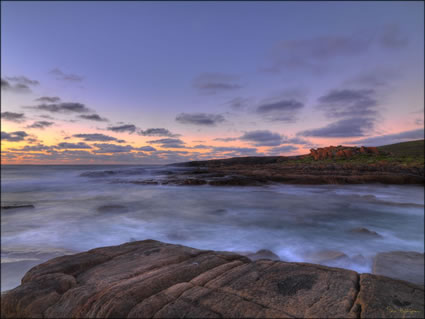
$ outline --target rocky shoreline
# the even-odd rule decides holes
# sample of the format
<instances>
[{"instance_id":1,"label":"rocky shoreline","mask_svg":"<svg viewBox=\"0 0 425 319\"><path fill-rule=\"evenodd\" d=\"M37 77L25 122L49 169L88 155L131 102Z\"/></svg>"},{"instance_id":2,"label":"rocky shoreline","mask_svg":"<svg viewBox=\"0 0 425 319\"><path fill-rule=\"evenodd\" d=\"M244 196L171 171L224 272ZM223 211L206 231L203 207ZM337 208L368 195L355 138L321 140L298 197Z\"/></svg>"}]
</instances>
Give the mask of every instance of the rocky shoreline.
<instances>
[{"instance_id":1,"label":"rocky shoreline","mask_svg":"<svg viewBox=\"0 0 425 319\"><path fill-rule=\"evenodd\" d=\"M1 318L43 317L48 318L85 317L119 318L210 317L234 317L301 318L305 317L336 318L424 318L424 286L377 275L361 274L348 270L305 263L294 263L264 259L259 255L251 259L235 253L199 250L184 246L168 244L152 240L132 242L116 246L98 248L82 253L54 258L31 269L24 277L21 285L1 295ZM262 252L268 259L269 252Z\"/></svg>"}]
</instances>

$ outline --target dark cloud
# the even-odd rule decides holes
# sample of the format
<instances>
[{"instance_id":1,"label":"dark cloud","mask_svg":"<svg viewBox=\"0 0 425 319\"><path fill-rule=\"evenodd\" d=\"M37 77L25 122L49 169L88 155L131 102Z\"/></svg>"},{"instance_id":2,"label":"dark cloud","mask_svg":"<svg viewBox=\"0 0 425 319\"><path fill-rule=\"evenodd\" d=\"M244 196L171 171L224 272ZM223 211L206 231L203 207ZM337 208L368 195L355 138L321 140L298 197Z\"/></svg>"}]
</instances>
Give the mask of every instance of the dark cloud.
<instances>
[{"instance_id":1,"label":"dark cloud","mask_svg":"<svg viewBox=\"0 0 425 319\"><path fill-rule=\"evenodd\" d=\"M177 137L181 135L179 134L175 134L171 133L168 129L162 128L149 128L143 131L144 130L139 130L138 134L144 136L158 136Z\"/></svg>"},{"instance_id":2,"label":"dark cloud","mask_svg":"<svg viewBox=\"0 0 425 319\"><path fill-rule=\"evenodd\" d=\"M388 144L392 144L402 142L413 140L424 139L424 128L419 129L411 130L398 133L394 134L390 134L373 137L352 141L346 142L348 144L352 144L362 146L379 146Z\"/></svg>"},{"instance_id":3,"label":"dark cloud","mask_svg":"<svg viewBox=\"0 0 425 319\"><path fill-rule=\"evenodd\" d=\"M167 139L162 139L149 141L146 143L153 144L158 144L160 147L165 148L183 148L185 147L185 143L182 140L173 138L165 138Z\"/></svg>"},{"instance_id":4,"label":"dark cloud","mask_svg":"<svg viewBox=\"0 0 425 319\"><path fill-rule=\"evenodd\" d=\"M61 80L72 82L79 82L83 81L83 77L78 75L69 73L65 73L59 69L57 68L54 69L48 72L56 77L56 79Z\"/></svg>"},{"instance_id":5,"label":"dark cloud","mask_svg":"<svg viewBox=\"0 0 425 319\"><path fill-rule=\"evenodd\" d=\"M17 131L8 133L8 132L1 131L1 139L5 141L16 142L23 141L28 135L26 132L22 131Z\"/></svg>"},{"instance_id":6,"label":"dark cloud","mask_svg":"<svg viewBox=\"0 0 425 319\"><path fill-rule=\"evenodd\" d=\"M26 120L24 113L5 112L4 112L2 112L1 115L1 119L4 120L18 123L23 122Z\"/></svg>"},{"instance_id":7,"label":"dark cloud","mask_svg":"<svg viewBox=\"0 0 425 319\"><path fill-rule=\"evenodd\" d=\"M101 122L108 121L108 119L100 117L98 114L91 114L87 115L83 114L84 115L80 115L77 117L88 120L97 121Z\"/></svg>"},{"instance_id":8,"label":"dark cloud","mask_svg":"<svg viewBox=\"0 0 425 319\"><path fill-rule=\"evenodd\" d=\"M282 144L283 140L282 136L279 134L271 132L267 130L256 130L258 131L253 131L244 133L239 139L245 141L249 142L255 146L277 146L281 144Z\"/></svg>"},{"instance_id":9,"label":"dark cloud","mask_svg":"<svg viewBox=\"0 0 425 319\"><path fill-rule=\"evenodd\" d=\"M304 136L321 137L335 138L340 137L354 137L363 136L367 135L369 131L373 129L374 123L373 119L367 118L357 117L359 118L344 119L331 123L324 127L315 129L307 130L300 132L296 135Z\"/></svg>"},{"instance_id":10,"label":"dark cloud","mask_svg":"<svg viewBox=\"0 0 425 319\"><path fill-rule=\"evenodd\" d=\"M298 101L293 99L283 100L271 103L262 104L256 108L256 113L260 114L264 116L269 120L278 121L293 122L298 111L303 108L304 104Z\"/></svg>"},{"instance_id":11,"label":"dark cloud","mask_svg":"<svg viewBox=\"0 0 425 319\"><path fill-rule=\"evenodd\" d=\"M234 137L230 137L232 138L215 138L214 141L218 141L227 142L238 140L240 138Z\"/></svg>"},{"instance_id":12,"label":"dark cloud","mask_svg":"<svg viewBox=\"0 0 425 319\"><path fill-rule=\"evenodd\" d=\"M37 121L32 124L26 127L29 128L36 128L45 129L43 128L48 127L54 124L54 122L44 121Z\"/></svg>"},{"instance_id":13,"label":"dark cloud","mask_svg":"<svg viewBox=\"0 0 425 319\"><path fill-rule=\"evenodd\" d=\"M124 146L120 145L110 144L105 143L101 143L99 144L95 144L93 145L99 149L93 151L96 153L121 153L130 152L134 148L129 145Z\"/></svg>"},{"instance_id":14,"label":"dark cloud","mask_svg":"<svg viewBox=\"0 0 425 319\"><path fill-rule=\"evenodd\" d=\"M205 126L213 126L219 123L221 123L225 121L224 117L221 115L217 114L195 113L181 113L176 117L176 121L183 124L189 124Z\"/></svg>"},{"instance_id":15,"label":"dark cloud","mask_svg":"<svg viewBox=\"0 0 425 319\"><path fill-rule=\"evenodd\" d=\"M96 133L92 133L94 134L77 134L73 135L73 137L80 138L84 140L85 141L115 141L120 143L124 142L123 140L119 140L114 137L102 134Z\"/></svg>"},{"instance_id":16,"label":"dark cloud","mask_svg":"<svg viewBox=\"0 0 425 319\"><path fill-rule=\"evenodd\" d=\"M318 99L319 103L318 107L323 110L328 116L336 118L346 117L373 116L377 114L376 108L378 103L374 96L376 92L372 89L343 89L339 90L333 90Z\"/></svg>"},{"instance_id":17,"label":"dark cloud","mask_svg":"<svg viewBox=\"0 0 425 319\"><path fill-rule=\"evenodd\" d=\"M18 76L16 77L6 77L6 78L8 81L24 85L32 86L39 85L39 81L35 80L32 80L24 76Z\"/></svg>"},{"instance_id":18,"label":"dark cloud","mask_svg":"<svg viewBox=\"0 0 425 319\"><path fill-rule=\"evenodd\" d=\"M62 142L57 145L56 148L61 149L90 149L93 148L89 145L83 142L73 143Z\"/></svg>"},{"instance_id":19,"label":"dark cloud","mask_svg":"<svg viewBox=\"0 0 425 319\"><path fill-rule=\"evenodd\" d=\"M31 151L31 152L35 151L39 152L40 151L50 151L52 147L41 144L37 144L39 145L31 145L33 146L26 145L25 147L18 149L14 148L9 150L12 150L10 151L26 152Z\"/></svg>"},{"instance_id":20,"label":"dark cloud","mask_svg":"<svg viewBox=\"0 0 425 319\"><path fill-rule=\"evenodd\" d=\"M51 103L55 103L60 101L61 99L58 97L52 97L46 96L42 96L42 97L35 99L35 101L42 102Z\"/></svg>"},{"instance_id":21,"label":"dark cloud","mask_svg":"<svg viewBox=\"0 0 425 319\"><path fill-rule=\"evenodd\" d=\"M1 89L4 91L8 91L16 93L30 93L31 91L30 87L28 85L20 83L12 84L8 81L2 78L1 79Z\"/></svg>"},{"instance_id":22,"label":"dark cloud","mask_svg":"<svg viewBox=\"0 0 425 319\"><path fill-rule=\"evenodd\" d=\"M192 147L194 149L211 149L211 146L203 145L204 144L199 144Z\"/></svg>"},{"instance_id":23,"label":"dark cloud","mask_svg":"<svg viewBox=\"0 0 425 319\"><path fill-rule=\"evenodd\" d=\"M73 102L63 102L65 103L47 104L42 104L35 106L29 106L24 108L34 109L42 111L47 111L53 113L85 113L90 111L84 104Z\"/></svg>"},{"instance_id":24,"label":"dark cloud","mask_svg":"<svg viewBox=\"0 0 425 319\"><path fill-rule=\"evenodd\" d=\"M148 152L156 151L157 150L153 147L149 146L142 146L144 147L135 148L135 150L138 150Z\"/></svg>"},{"instance_id":25,"label":"dark cloud","mask_svg":"<svg viewBox=\"0 0 425 319\"><path fill-rule=\"evenodd\" d=\"M284 141L285 144L289 144L306 145L311 145L313 144L309 141L299 137L296 137L292 138L285 138Z\"/></svg>"},{"instance_id":26,"label":"dark cloud","mask_svg":"<svg viewBox=\"0 0 425 319\"><path fill-rule=\"evenodd\" d=\"M268 151L268 155L285 155L289 153L291 153L299 149L297 147L290 145L283 145L281 146L272 148Z\"/></svg>"},{"instance_id":27,"label":"dark cloud","mask_svg":"<svg viewBox=\"0 0 425 319\"><path fill-rule=\"evenodd\" d=\"M109 127L106 129L108 130L116 132L123 132L134 133L136 130L137 129L135 125L131 124L126 124L124 125Z\"/></svg>"},{"instance_id":28,"label":"dark cloud","mask_svg":"<svg viewBox=\"0 0 425 319\"><path fill-rule=\"evenodd\" d=\"M198 89L202 92L212 94L224 91L239 89L243 86L236 83L237 77L231 75L216 73L203 73L193 80L193 86Z\"/></svg>"}]
</instances>

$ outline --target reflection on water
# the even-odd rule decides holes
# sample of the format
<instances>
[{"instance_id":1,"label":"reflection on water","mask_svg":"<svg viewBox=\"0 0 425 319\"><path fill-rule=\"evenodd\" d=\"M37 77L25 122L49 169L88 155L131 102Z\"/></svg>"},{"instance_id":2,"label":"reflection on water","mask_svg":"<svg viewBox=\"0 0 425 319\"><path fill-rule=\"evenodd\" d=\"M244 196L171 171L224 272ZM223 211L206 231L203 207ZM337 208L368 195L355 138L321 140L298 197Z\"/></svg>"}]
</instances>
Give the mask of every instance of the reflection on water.
<instances>
[{"instance_id":1,"label":"reflection on water","mask_svg":"<svg viewBox=\"0 0 425 319\"><path fill-rule=\"evenodd\" d=\"M10 209L2 211L2 290L18 285L22 274L31 267L52 257L107 245L114 245L134 240L152 239L204 249L239 251L256 251L263 248L274 251L282 260L315 262L352 269L361 272L371 272L371 259L378 252L398 250L424 252L424 198L423 187L417 186L355 185L331 185L311 186L279 185L260 187L168 186L110 183L114 178L130 178L136 174L138 178L159 179L177 168L153 166L134 167L122 166L2 166L2 205L25 203L33 204L35 208ZM361 226L382 236L372 236L349 231Z\"/></svg>"}]
</instances>

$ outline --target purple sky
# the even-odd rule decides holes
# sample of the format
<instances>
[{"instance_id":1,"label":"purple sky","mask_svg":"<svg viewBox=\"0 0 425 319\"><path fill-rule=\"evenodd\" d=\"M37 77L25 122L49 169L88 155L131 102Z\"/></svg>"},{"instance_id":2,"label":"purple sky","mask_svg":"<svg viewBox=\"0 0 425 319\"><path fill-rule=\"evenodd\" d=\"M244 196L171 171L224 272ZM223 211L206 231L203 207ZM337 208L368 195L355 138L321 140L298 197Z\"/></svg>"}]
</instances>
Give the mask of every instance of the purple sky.
<instances>
[{"instance_id":1,"label":"purple sky","mask_svg":"<svg viewBox=\"0 0 425 319\"><path fill-rule=\"evenodd\" d=\"M61 2L1 2L2 153L3 163L154 163L248 155L289 155L306 153L310 147L344 144L355 145L378 145L423 138L424 84L424 4L419 2Z\"/></svg>"}]
</instances>

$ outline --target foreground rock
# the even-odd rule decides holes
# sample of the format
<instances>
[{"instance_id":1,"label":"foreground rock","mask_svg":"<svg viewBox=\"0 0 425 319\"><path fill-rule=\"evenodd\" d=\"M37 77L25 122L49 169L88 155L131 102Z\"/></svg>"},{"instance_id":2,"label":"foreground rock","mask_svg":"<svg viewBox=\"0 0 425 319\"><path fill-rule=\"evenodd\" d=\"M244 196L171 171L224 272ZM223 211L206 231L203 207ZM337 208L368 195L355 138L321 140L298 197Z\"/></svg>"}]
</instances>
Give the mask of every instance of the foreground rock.
<instances>
[{"instance_id":1,"label":"foreground rock","mask_svg":"<svg viewBox=\"0 0 425 319\"><path fill-rule=\"evenodd\" d=\"M392 252L378 253L374 259L373 264L373 273L375 274L398 278L417 284L424 285L424 253L413 252L393 251Z\"/></svg>"},{"instance_id":2,"label":"foreground rock","mask_svg":"<svg viewBox=\"0 0 425 319\"><path fill-rule=\"evenodd\" d=\"M369 274L360 275L353 271L310 264L263 260L251 261L246 257L232 253L207 251L149 240L126 243L119 246L99 248L75 255L59 257L33 268L25 275L20 286L10 291L1 297L1 316L7 318L38 317L55 318L74 317L131 318L235 317L286 318L302 317L335 318L386 318L412 317L420 318L424 316L424 291L423 287L406 282Z\"/></svg>"}]
</instances>

